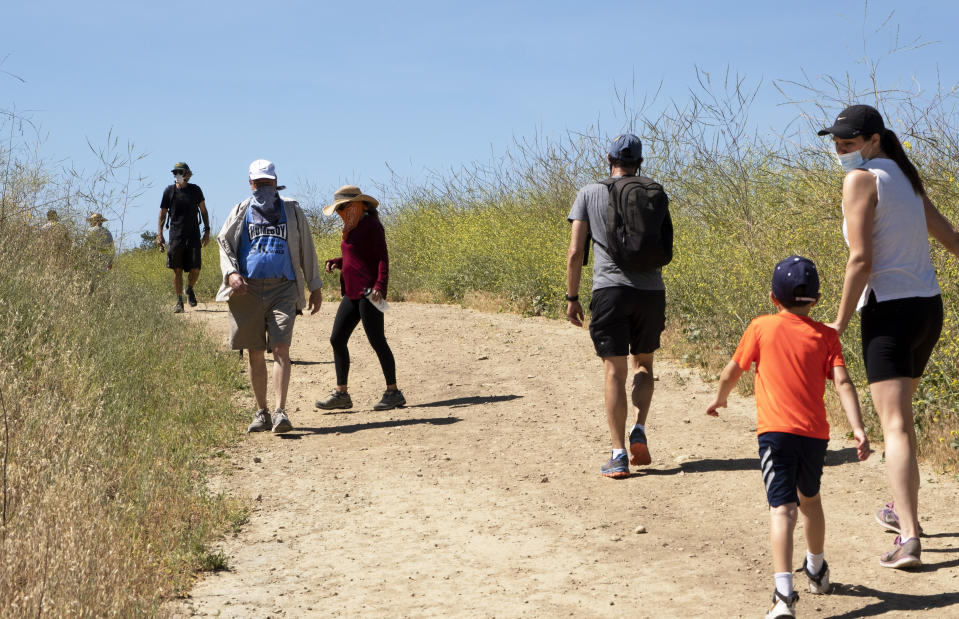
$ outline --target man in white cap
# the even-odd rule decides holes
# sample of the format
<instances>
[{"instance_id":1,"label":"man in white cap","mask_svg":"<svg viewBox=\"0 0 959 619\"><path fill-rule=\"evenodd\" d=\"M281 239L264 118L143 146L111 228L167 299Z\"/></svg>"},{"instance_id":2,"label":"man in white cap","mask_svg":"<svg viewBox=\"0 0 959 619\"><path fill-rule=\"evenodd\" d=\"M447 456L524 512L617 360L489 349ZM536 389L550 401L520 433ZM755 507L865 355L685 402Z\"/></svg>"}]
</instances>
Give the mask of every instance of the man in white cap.
<instances>
[{"instance_id":1,"label":"man in white cap","mask_svg":"<svg viewBox=\"0 0 959 619\"><path fill-rule=\"evenodd\" d=\"M296 314L306 307L315 315L322 303L321 274L307 218L297 202L281 198L277 191L277 177L273 162L258 159L249 166L249 181L253 195L236 205L229 214L218 236L223 281L216 300L229 302L231 347L235 350L248 349L249 373L257 408L247 432L270 431L284 433L293 429L285 411L291 368L289 352ZM267 407L267 373L265 355L267 348L272 351L275 363L273 377L276 405L272 417ZM310 292L308 302L305 295L307 288Z\"/></svg>"}]
</instances>

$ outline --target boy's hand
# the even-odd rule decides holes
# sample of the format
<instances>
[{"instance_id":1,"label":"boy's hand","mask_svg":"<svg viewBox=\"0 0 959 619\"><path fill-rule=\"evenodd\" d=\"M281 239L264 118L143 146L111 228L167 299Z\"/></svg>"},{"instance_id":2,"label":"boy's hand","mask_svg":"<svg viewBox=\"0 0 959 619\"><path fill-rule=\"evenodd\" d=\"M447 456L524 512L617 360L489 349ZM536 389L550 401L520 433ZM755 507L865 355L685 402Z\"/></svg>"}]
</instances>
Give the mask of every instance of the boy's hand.
<instances>
[{"instance_id":1,"label":"boy's hand","mask_svg":"<svg viewBox=\"0 0 959 619\"><path fill-rule=\"evenodd\" d=\"M707 407L706 414L711 416L718 417L719 415L717 408L723 408L727 407L727 400L722 400L717 399Z\"/></svg>"},{"instance_id":2,"label":"boy's hand","mask_svg":"<svg viewBox=\"0 0 959 619\"><path fill-rule=\"evenodd\" d=\"M871 450L869 440L863 429L855 429L853 433L857 446L857 457L859 461L863 461L867 459L871 453Z\"/></svg>"}]
</instances>

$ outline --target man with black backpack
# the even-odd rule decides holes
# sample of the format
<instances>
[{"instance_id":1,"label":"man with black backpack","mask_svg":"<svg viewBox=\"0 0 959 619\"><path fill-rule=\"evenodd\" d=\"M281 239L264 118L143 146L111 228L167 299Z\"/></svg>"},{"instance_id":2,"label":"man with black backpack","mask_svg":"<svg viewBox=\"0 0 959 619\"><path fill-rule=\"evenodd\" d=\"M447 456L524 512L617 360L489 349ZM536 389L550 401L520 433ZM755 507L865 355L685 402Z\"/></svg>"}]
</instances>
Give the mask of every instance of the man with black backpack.
<instances>
[{"instance_id":1,"label":"man with black backpack","mask_svg":"<svg viewBox=\"0 0 959 619\"><path fill-rule=\"evenodd\" d=\"M637 174L643 160L641 139L632 134L622 134L613 139L608 151L610 178L583 187L578 193L568 217L572 225L567 261L567 318L573 325L582 326L584 314L579 298L581 272L588 256L588 242L592 239L594 249L590 333L597 355L602 359L605 377L605 408L612 441L612 457L600 468L603 476L617 478L629 477L629 464L646 465L651 462L646 435L646 421L653 392L653 357L660 344L660 335L665 326L665 288L660 268L672 259L672 224L668 209L668 199L661 185ZM627 413L626 384L630 356L634 370L630 398L637 420L629 434L629 457L625 440Z\"/></svg>"},{"instance_id":2,"label":"man with black backpack","mask_svg":"<svg viewBox=\"0 0 959 619\"><path fill-rule=\"evenodd\" d=\"M186 162L177 162L171 171L174 175L175 183L166 187L162 195L158 225L157 243L161 250L165 248L163 229L165 222L169 230L170 241L167 253L167 268L174 270L174 290L178 299L173 312L180 313L184 312L183 297L183 271L189 272L186 291L188 301L191 307L195 307L197 302L193 287L197 282L201 266L201 248L206 246L209 241L209 219L202 190L196 185L188 182L193 175ZM201 239L199 224L200 216L203 222L203 234Z\"/></svg>"}]
</instances>

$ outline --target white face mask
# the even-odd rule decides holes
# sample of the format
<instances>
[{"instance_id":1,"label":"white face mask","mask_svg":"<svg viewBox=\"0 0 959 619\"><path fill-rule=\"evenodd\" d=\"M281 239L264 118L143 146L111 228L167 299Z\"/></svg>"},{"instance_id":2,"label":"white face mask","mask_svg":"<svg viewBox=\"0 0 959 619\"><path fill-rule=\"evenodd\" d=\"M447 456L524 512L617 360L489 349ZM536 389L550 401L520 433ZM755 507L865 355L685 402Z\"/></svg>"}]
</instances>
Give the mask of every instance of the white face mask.
<instances>
[{"instance_id":1,"label":"white face mask","mask_svg":"<svg viewBox=\"0 0 959 619\"><path fill-rule=\"evenodd\" d=\"M185 176L182 174L174 174L175 183L181 186L185 184Z\"/></svg>"},{"instance_id":2,"label":"white face mask","mask_svg":"<svg viewBox=\"0 0 959 619\"><path fill-rule=\"evenodd\" d=\"M842 154L836 154L836 158L846 174L847 173L862 166L866 160L862 158L861 149L853 152Z\"/></svg>"}]
</instances>

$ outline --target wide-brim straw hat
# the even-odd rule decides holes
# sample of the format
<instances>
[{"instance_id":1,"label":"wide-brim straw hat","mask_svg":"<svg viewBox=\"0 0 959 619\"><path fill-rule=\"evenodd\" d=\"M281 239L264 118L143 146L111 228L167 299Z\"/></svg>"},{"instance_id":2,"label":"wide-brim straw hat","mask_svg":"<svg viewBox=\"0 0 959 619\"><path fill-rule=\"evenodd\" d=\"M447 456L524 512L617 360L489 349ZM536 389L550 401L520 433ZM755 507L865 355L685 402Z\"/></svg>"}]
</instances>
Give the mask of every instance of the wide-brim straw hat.
<instances>
[{"instance_id":1,"label":"wide-brim straw hat","mask_svg":"<svg viewBox=\"0 0 959 619\"><path fill-rule=\"evenodd\" d=\"M325 216L333 215L335 211L340 205L354 201L362 201L367 203L370 207L374 209L378 207L378 201L369 195L363 194L359 187L351 185L347 185L338 189L334 195L334 202L323 207L322 211Z\"/></svg>"},{"instance_id":2,"label":"wide-brim straw hat","mask_svg":"<svg viewBox=\"0 0 959 619\"><path fill-rule=\"evenodd\" d=\"M109 220L99 213L92 213L87 217L87 221L92 224L98 223L102 223Z\"/></svg>"}]
</instances>

